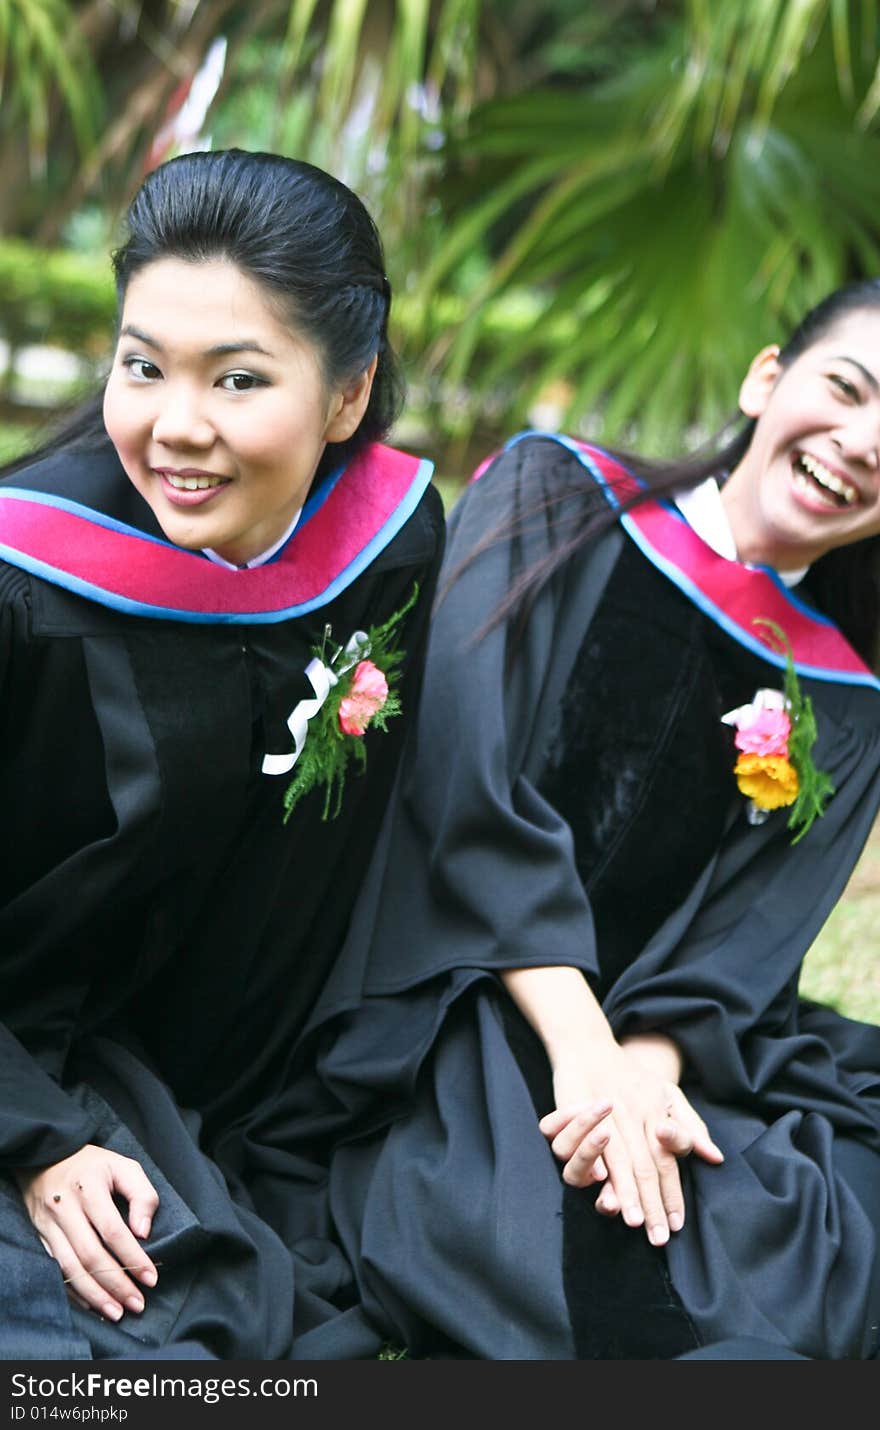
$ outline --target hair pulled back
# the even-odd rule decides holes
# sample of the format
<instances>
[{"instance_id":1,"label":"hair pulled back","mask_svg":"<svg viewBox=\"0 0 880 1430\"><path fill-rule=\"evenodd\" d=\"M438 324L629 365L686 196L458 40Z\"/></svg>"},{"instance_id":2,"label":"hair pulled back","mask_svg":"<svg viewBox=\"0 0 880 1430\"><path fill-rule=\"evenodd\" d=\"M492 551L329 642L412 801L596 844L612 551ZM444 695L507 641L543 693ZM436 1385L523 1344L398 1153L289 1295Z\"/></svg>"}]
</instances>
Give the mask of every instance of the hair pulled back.
<instances>
[{"instance_id":1,"label":"hair pulled back","mask_svg":"<svg viewBox=\"0 0 880 1430\"><path fill-rule=\"evenodd\" d=\"M169 256L191 262L225 258L256 282L280 319L314 345L327 387L340 387L360 374L379 355L368 407L356 433L346 442L328 449L333 466L387 433L400 409L402 385L387 331L391 294L379 231L361 200L335 177L308 163L274 154L232 150L187 154L170 160L149 174L131 202L127 217L128 238L112 256L120 311L130 279L149 264Z\"/></svg>"},{"instance_id":2,"label":"hair pulled back","mask_svg":"<svg viewBox=\"0 0 880 1430\"><path fill-rule=\"evenodd\" d=\"M377 366L368 406L356 432L345 442L328 445L315 476L317 482L369 443L384 438L400 411L404 385L387 335L391 290L385 271L382 243L375 224L361 200L335 177L306 162L274 154L232 150L188 154L171 159L148 174L130 204L126 218L127 238L112 256L120 315L131 278L152 263L169 257L195 262L225 257L256 283L280 320L313 345L327 388L340 387L359 375L377 355ZM10 471L64 448L101 446L109 442L101 415L102 399L99 394L83 403L47 444L4 469Z\"/></svg>"}]
</instances>

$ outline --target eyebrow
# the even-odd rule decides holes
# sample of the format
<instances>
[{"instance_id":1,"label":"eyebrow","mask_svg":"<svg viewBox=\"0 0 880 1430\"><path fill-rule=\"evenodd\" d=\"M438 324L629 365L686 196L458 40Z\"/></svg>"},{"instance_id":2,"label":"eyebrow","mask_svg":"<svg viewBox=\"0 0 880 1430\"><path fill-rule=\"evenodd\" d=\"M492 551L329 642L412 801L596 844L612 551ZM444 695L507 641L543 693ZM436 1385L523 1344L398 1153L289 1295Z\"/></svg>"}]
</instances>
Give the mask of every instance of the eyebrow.
<instances>
[{"instance_id":1,"label":"eyebrow","mask_svg":"<svg viewBox=\"0 0 880 1430\"><path fill-rule=\"evenodd\" d=\"M880 392L880 383L873 373L857 360L845 354L841 354L835 356L832 360L847 362L859 370L874 392Z\"/></svg>"},{"instance_id":2,"label":"eyebrow","mask_svg":"<svg viewBox=\"0 0 880 1430\"><path fill-rule=\"evenodd\" d=\"M222 343L214 345L205 351L204 356L209 357L223 356L243 352L255 352L270 358L274 355L266 349L255 339L246 338L234 342ZM120 336L133 338L146 344L161 353L165 352L163 345L148 334L131 324L122 327Z\"/></svg>"}]
</instances>

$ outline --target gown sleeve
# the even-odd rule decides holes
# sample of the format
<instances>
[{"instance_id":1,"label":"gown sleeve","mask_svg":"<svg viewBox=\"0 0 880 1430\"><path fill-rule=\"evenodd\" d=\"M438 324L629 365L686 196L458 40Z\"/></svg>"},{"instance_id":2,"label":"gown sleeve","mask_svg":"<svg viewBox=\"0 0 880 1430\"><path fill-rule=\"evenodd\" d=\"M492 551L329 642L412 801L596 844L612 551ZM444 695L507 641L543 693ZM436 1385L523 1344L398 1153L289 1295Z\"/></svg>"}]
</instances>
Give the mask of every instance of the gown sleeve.
<instances>
[{"instance_id":1,"label":"gown sleeve","mask_svg":"<svg viewBox=\"0 0 880 1430\"><path fill-rule=\"evenodd\" d=\"M553 965L578 966L590 980L599 972L594 923L575 860L571 829L536 786L551 741L551 719L624 537L617 527L589 548L585 559L563 564L544 588L508 661L509 626L502 622L482 631L522 570L551 552L555 533L571 531L583 515L583 468L556 444L532 438L508 448L467 492L454 512L432 632L414 758L404 767L395 815L388 820L356 912L347 950L318 1015L329 1016L368 998L378 1028L381 997L415 989L412 1015L424 1000L426 1040L433 1037L444 1005L429 984L440 974L453 974L453 985L508 968ZM820 730L815 758L837 787L826 813L795 848L782 811L757 828L739 814L689 894L615 983L603 1005L616 1034L661 1029L677 1039L708 1092L739 1096L752 1080L767 1082L779 1032L794 1032L791 1022L800 964L844 887L866 839L880 799L875 691L813 689ZM743 1039L764 1030L766 1041L751 1040L746 1067Z\"/></svg>"},{"instance_id":2,"label":"gown sleeve","mask_svg":"<svg viewBox=\"0 0 880 1430\"><path fill-rule=\"evenodd\" d=\"M0 1023L0 1169L47 1166L68 1156L93 1139L96 1130L94 1122L52 1078L7 1027L5 1021ZM15 679L17 665L23 658L23 634L28 618L23 593L27 585L25 577L0 564L0 709L8 709L11 682ZM20 976L16 949L4 948L0 950L0 990L9 987L9 979Z\"/></svg>"},{"instance_id":3,"label":"gown sleeve","mask_svg":"<svg viewBox=\"0 0 880 1430\"><path fill-rule=\"evenodd\" d=\"M560 611L573 599L570 570L561 571L544 588L508 661L511 632L505 621L486 627L521 571L550 554L568 507L574 522L584 511L583 468L557 444L532 438L506 451L466 492L450 519L446 558L432 624L416 741L402 770L394 816L388 819L355 914L346 950L316 1015L316 1021L357 1003L360 997L400 993L455 969L465 980L510 967L568 964L594 975L597 967L593 918L577 872L570 827L543 797L528 774L549 734L549 721L577 648L560 629ZM618 547L613 544L597 554L577 599L597 603Z\"/></svg>"},{"instance_id":4,"label":"gown sleeve","mask_svg":"<svg viewBox=\"0 0 880 1430\"><path fill-rule=\"evenodd\" d=\"M880 729L876 691L812 691L819 730L815 762L830 774L836 790L824 813L795 847L782 810L755 829L740 815L693 891L614 985L605 1008L616 1034L661 1028L676 1039L703 1090L722 1101L773 1083L782 1086L780 1060L804 1056L795 994L803 960L844 889L873 826L880 800ZM880 1068L880 1029L866 1025L862 1031L869 1062ZM860 1077L839 1067L839 1078L858 1093ZM864 1101L861 1114L853 1113L856 1125L863 1126Z\"/></svg>"}]
</instances>

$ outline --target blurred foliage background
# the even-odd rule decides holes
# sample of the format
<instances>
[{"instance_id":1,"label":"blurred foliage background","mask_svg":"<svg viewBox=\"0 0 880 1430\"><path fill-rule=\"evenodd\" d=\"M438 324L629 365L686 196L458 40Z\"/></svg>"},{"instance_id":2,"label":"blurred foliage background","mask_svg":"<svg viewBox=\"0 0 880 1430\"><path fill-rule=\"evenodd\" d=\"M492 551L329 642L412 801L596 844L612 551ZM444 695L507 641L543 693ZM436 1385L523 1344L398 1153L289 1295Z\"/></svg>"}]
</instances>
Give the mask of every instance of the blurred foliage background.
<instances>
[{"instance_id":1,"label":"blurred foliage background","mask_svg":"<svg viewBox=\"0 0 880 1430\"><path fill-rule=\"evenodd\" d=\"M281 150L327 167L361 193L381 226L395 295L392 329L409 377L409 403L395 439L434 458L442 491L450 498L479 460L522 425L557 428L665 455L699 441L732 415L740 376L755 350L786 333L801 312L843 281L880 273L880 15L877 0L369 0L0 0L0 459L22 450L78 386L99 382L109 355L114 305L108 260L128 200L148 168L184 148L240 146ZM876 936L880 875L880 826L844 900L806 962L805 989L857 1015L880 1018Z\"/></svg>"},{"instance_id":2,"label":"blurred foliage background","mask_svg":"<svg viewBox=\"0 0 880 1430\"><path fill-rule=\"evenodd\" d=\"M660 454L679 450L721 424L733 411L739 377L754 351L787 330L800 312L840 282L880 270L880 16L873 0L407 0L0 0L0 330L14 351L47 341L83 356L85 381L101 373L113 304L107 260L126 202L147 168L183 147L265 147L299 155L331 169L363 194L384 233L395 295L393 330L410 378L410 404L398 439L422 446L453 485L492 447L523 425L558 427ZM199 134L172 133L205 55L223 38L223 74ZM16 444L17 405L40 405L40 372L21 382L8 364L2 440Z\"/></svg>"}]
</instances>

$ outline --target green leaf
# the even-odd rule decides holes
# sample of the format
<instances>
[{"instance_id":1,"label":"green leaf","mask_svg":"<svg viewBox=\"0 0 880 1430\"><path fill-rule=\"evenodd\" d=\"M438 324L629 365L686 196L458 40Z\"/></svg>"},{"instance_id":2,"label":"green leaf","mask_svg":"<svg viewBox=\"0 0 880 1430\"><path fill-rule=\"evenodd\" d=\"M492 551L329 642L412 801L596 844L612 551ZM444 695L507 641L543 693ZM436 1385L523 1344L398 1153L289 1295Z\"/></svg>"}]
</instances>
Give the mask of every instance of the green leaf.
<instances>
[{"instance_id":1,"label":"green leaf","mask_svg":"<svg viewBox=\"0 0 880 1430\"><path fill-rule=\"evenodd\" d=\"M785 658L784 689L787 712L791 721L791 730L788 739L788 757L798 776L798 793L788 818L788 829L797 831L791 842L795 846L810 829L816 818L824 815L826 803L836 791L828 774L816 767L811 752L819 733L811 699L802 692L795 667L791 646L786 634L776 622L766 618L756 618L754 624L766 628L764 638L771 647Z\"/></svg>"},{"instance_id":2,"label":"green leaf","mask_svg":"<svg viewBox=\"0 0 880 1430\"><path fill-rule=\"evenodd\" d=\"M309 719L306 737L294 766L295 772L283 795L284 821L285 825L300 801L315 789L323 787L322 820L335 819L339 814L350 764L354 762L356 773L363 773L367 765L367 753L364 736L347 734L340 725L340 706L350 691L360 662L368 659L385 675L387 694L383 705L370 717L369 726L385 733L388 719L400 714L402 709L398 691L404 654L398 644L401 626L418 599L419 587L415 582L407 601L383 623L368 629L361 657L345 660L345 652L341 646L331 655L327 652L332 628L325 627L323 643L313 649L313 656L332 674L329 690L319 708Z\"/></svg>"}]
</instances>

